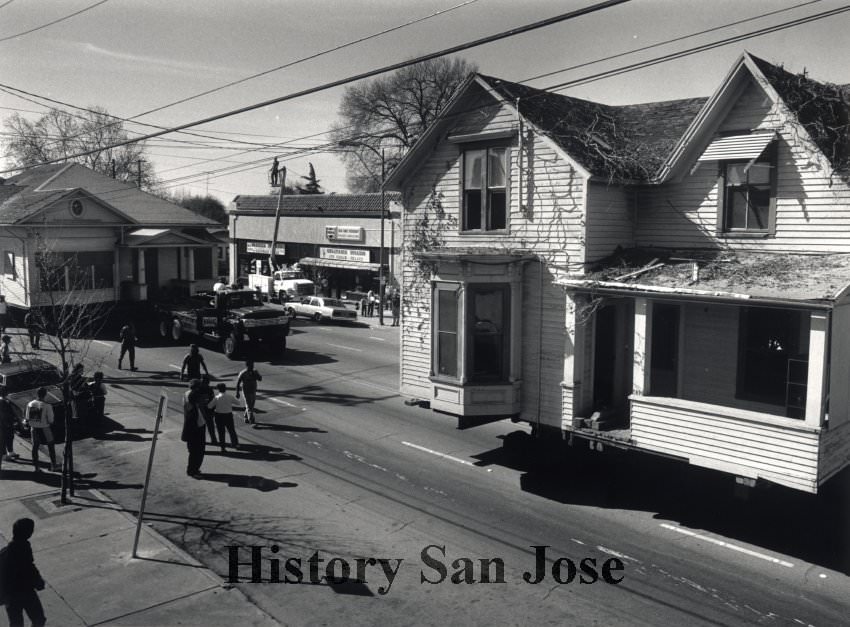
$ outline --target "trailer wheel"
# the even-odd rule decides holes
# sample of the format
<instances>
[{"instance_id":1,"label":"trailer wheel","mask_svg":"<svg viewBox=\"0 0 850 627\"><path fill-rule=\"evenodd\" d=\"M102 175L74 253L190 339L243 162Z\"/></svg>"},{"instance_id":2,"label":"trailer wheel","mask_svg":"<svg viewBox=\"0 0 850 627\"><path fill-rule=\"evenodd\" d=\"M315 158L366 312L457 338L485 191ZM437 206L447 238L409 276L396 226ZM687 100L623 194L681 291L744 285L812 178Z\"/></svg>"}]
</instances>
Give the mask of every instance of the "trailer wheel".
<instances>
[{"instance_id":1,"label":"trailer wheel","mask_svg":"<svg viewBox=\"0 0 850 627\"><path fill-rule=\"evenodd\" d=\"M171 336L174 341L180 343L183 339L184 334L183 330L183 326L180 320L174 319L171 324Z\"/></svg>"},{"instance_id":2,"label":"trailer wheel","mask_svg":"<svg viewBox=\"0 0 850 627\"><path fill-rule=\"evenodd\" d=\"M223 353L230 359L236 359L241 347L241 343L239 338L234 331L225 337L223 344Z\"/></svg>"}]
</instances>

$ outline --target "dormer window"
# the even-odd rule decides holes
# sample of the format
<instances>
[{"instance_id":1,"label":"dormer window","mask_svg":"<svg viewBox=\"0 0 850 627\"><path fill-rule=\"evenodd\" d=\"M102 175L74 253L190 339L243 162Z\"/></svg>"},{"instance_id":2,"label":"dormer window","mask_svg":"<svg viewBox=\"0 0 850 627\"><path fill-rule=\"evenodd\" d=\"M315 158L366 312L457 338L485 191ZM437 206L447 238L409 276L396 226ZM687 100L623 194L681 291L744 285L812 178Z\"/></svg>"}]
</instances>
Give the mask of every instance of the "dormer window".
<instances>
[{"instance_id":1,"label":"dormer window","mask_svg":"<svg viewBox=\"0 0 850 627\"><path fill-rule=\"evenodd\" d=\"M721 191L723 198L724 230L731 232L739 231L768 233L772 231L773 213L775 206L775 194L773 182L776 161L770 158L763 158L756 161L725 162L721 163L723 186Z\"/></svg>"},{"instance_id":2,"label":"dormer window","mask_svg":"<svg viewBox=\"0 0 850 627\"><path fill-rule=\"evenodd\" d=\"M490 146L479 148L469 148L463 151L462 230L467 231L498 231L507 229L507 146Z\"/></svg>"}]
</instances>

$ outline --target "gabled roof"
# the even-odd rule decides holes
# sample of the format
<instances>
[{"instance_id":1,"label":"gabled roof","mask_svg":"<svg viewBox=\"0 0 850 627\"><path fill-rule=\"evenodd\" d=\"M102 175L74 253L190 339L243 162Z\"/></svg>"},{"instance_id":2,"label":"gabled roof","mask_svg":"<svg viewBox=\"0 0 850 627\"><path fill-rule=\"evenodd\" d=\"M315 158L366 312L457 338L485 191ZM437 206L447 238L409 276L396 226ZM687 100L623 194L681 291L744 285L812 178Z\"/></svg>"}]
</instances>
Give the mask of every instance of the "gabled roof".
<instances>
[{"instance_id":1,"label":"gabled roof","mask_svg":"<svg viewBox=\"0 0 850 627\"><path fill-rule=\"evenodd\" d=\"M0 223L9 224L17 222L35 213L74 189L81 189L108 206L112 207L135 223L153 225L206 227L215 226L215 222L178 205L138 189L135 185L116 180L78 164L52 164L29 169L8 179L0 185Z\"/></svg>"},{"instance_id":2,"label":"gabled roof","mask_svg":"<svg viewBox=\"0 0 850 627\"><path fill-rule=\"evenodd\" d=\"M674 145L705 102L706 98L697 98L619 106L607 105L542 90L492 77L482 76L485 81L509 103L518 103L520 113L541 131L550 137L591 174L608 179L641 181L648 180L666 158Z\"/></svg>"},{"instance_id":3,"label":"gabled roof","mask_svg":"<svg viewBox=\"0 0 850 627\"><path fill-rule=\"evenodd\" d=\"M753 80L762 87L772 102L783 104L800 125L800 137L811 139L811 150L825 158L835 171L850 171L850 87L811 80L805 76L788 72L745 51L731 69L718 88L684 133L656 177L659 182L682 174L696 161L697 157L710 141L716 128L745 87Z\"/></svg>"},{"instance_id":4,"label":"gabled roof","mask_svg":"<svg viewBox=\"0 0 850 627\"><path fill-rule=\"evenodd\" d=\"M632 181L648 181L668 156L671 149L702 107L706 99L697 98L619 106L607 105L534 88L494 77L476 74L459 87L452 100L388 178L388 184L395 189L415 165L432 149L443 129L452 124L453 118L464 113L464 102L472 99L477 90L486 91L506 105L516 110L518 101L519 113L540 132L554 142L555 146L592 176L609 180Z\"/></svg>"},{"instance_id":5,"label":"gabled roof","mask_svg":"<svg viewBox=\"0 0 850 627\"><path fill-rule=\"evenodd\" d=\"M380 216L381 210L381 193L366 193L364 194L313 194L285 195L280 198L281 215L310 215L359 214ZM227 211L232 212L253 212L274 214L277 207L278 195L240 195L235 197ZM401 201L399 193L387 192L385 203Z\"/></svg>"}]
</instances>

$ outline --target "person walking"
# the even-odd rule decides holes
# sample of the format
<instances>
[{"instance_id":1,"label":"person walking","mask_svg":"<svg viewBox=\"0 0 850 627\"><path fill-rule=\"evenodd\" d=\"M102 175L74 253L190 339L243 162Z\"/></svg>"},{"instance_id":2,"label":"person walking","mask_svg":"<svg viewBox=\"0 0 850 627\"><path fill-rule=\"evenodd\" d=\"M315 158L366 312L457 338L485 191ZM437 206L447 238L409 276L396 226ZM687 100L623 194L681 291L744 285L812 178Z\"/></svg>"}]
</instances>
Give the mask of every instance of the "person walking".
<instances>
[{"instance_id":1,"label":"person walking","mask_svg":"<svg viewBox=\"0 0 850 627\"><path fill-rule=\"evenodd\" d=\"M57 472L61 469L57 463L52 428L54 420L54 414L52 406L44 401L47 391L45 387L39 387L37 391L37 398L29 402L26 407L25 420L30 425L32 452L32 462L36 473L40 472L38 455L41 444L47 445L52 470Z\"/></svg>"},{"instance_id":2,"label":"person walking","mask_svg":"<svg viewBox=\"0 0 850 627\"><path fill-rule=\"evenodd\" d=\"M370 318L374 315L375 301L375 296L373 291L369 290L367 297L367 314Z\"/></svg>"},{"instance_id":3,"label":"person walking","mask_svg":"<svg viewBox=\"0 0 850 627\"><path fill-rule=\"evenodd\" d=\"M0 363L11 363L11 349L10 345L11 341L11 336L3 334L0 340Z\"/></svg>"},{"instance_id":4,"label":"person walking","mask_svg":"<svg viewBox=\"0 0 850 627\"><path fill-rule=\"evenodd\" d=\"M191 344L189 353L184 358L181 369L181 382L187 378L190 380L195 379L201 380L201 367L209 377L209 373L203 357L200 352L197 344Z\"/></svg>"},{"instance_id":5,"label":"person walking","mask_svg":"<svg viewBox=\"0 0 850 627\"><path fill-rule=\"evenodd\" d=\"M119 338L121 343L120 348L120 353L118 361L118 370L122 369L122 364L125 354L129 357L130 371L136 371L135 362L135 347L137 340L135 328L132 322L128 322L121 329L119 333Z\"/></svg>"},{"instance_id":6,"label":"person walking","mask_svg":"<svg viewBox=\"0 0 850 627\"><path fill-rule=\"evenodd\" d=\"M41 328L37 316L31 308L26 314L24 318L24 325L27 329L28 335L32 350L38 350L40 347L40 342Z\"/></svg>"},{"instance_id":7,"label":"person walking","mask_svg":"<svg viewBox=\"0 0 850 627\"><path fill-rule=\"evenodd\" d=\"M4 602L10 627L23 627L24 623L23 614L26 613L33 627L43 627L46 623L46 616L37 592L45 589L45 583L35 564L32 549L29 540L34 533L35 523L31 518L22 518L15 521L12 528L12 539L6 547L0 551L0 602Z\"/></svg>"},{"instance_id":8,"label":"person walking","mask_svg":"<svg viewBox=\"0 0 850 627\"><path fill-rule=\"evenodd\" d=\"M361 316L366 316L367 314L368 304L368 300L366 296L365 296L361 299L360 304L360 312Z\"/></svg>"},{"instance_id":9,"label":"person walking","mask_svg":"<svg viewBox=\"0 0 850 627\"><path fill-rule=\"evenodd\" d=\"M255 405L258 381L262 381L262 377L259 372L254 369L254 360L247 360L244 368L238 375L236 386L236 399L240 399L240 393L244 393L245 399L245 406L244 415L246 424L255 424Z\"/></svg>"},{"instance_id":10,"label":"person walking","mask_svg":"<svg viewBox=\"0 0 850 627\"><path fill-rule=\"evenodd\" d=\"M5 386L0 386L0 462L3 458L8 461L19 459L13 448L15 419L13 407L7 396L7 392Z\"/></svg>"},{"instance_id":11,"label":"person walking","mask_svg":"<svg viewBox=\"0 0 850 627\"><path fill-rule=\"evenodd\" d=\"M399 326L400 322L400 310L401 300L399 291L396 288L393 292L391 299L391 303L392 317L393 321L391 326Z\"/></svg>"},{"instance_id":12,"label":"person walking","mask_svg":"<svg viewBox=\"0 0 850 627\"><path fill-rule=\"evenodd\" d=\"M208 408L214 412L214 418L219 440L221 451L225 452L226 447L225 440L225 429L228 433L230 438L232 448L239 449L239 443L234 423L233 410L237 402L233 395L228 392L225 383L219 383L216 387L217 391L214 397L208 404Z\"/></svg>"},{"instance_id":13,"label":"person walking","mask_svg":"<svg viewBox=\"0 0 850 627\"><path fill-rule=\"evenodd\" d=\"M198 390L201 383L199 379L192 379L189 384L189 389L185 392L183 400L184 410L184 417L181 440L186 442L188 454L187 469L187 475L196 478L201 478L201 469L205 452L205 438L206 422L203 415L199 410L198 401Z\"/></svg>"},{"instance_id":14,"label":"person walking","mask_svg":"<svg viewBox=\"0 0 850 627\"><path fill-rule=\"evenodd\" d=\"M200 378L201 383L198 389L198 396L197 403L200 411L203 415L210 438L211 445L218 445L218 440L216 436L214 418L212 410L209 407L209 403L214 399L214 391L211 386L209 374L205 374Z\"/></svg>"}]
</instances>

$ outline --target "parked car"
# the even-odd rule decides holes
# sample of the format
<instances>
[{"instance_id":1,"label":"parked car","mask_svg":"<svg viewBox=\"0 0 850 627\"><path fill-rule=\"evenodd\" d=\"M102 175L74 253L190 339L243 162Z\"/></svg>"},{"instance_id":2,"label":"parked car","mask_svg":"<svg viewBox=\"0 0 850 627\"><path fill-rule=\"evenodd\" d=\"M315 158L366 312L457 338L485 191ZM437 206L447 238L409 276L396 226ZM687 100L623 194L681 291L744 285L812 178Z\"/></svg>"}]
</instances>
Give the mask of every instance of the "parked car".
<instances>
[{"instance_id":1,"label":"parked car","mask_svg":"<svg viewBox=\"0 0 850 627\"><path fill-rule=\"evenodd\" d=\"M286 304L286 312L293 318L300 316L309 318L317 322L329 320L353 322L357 320L357 314L356 310L348 308L344 301L332 298L312 296L303 298L298 302L290 302Z\"/></svg>"},{"instance_id":2,"label":"parked car","mask_svg":"<svg viewBox=\"0 0 850 627\"><path fill-rule=\"evenodd\" d=\"M42 359L26 359L0 365L0 385L4 386L7 392L7 397L11 401L15 417L15 429L22 437L29 437L30 427L25 421L26 405L37 397L38 387L48 388L45 400L53 406L54 414L54 439L59 442L64 436L64 407L61 386L63 378L57 367Z\"/></svg>"}]
</instances>

